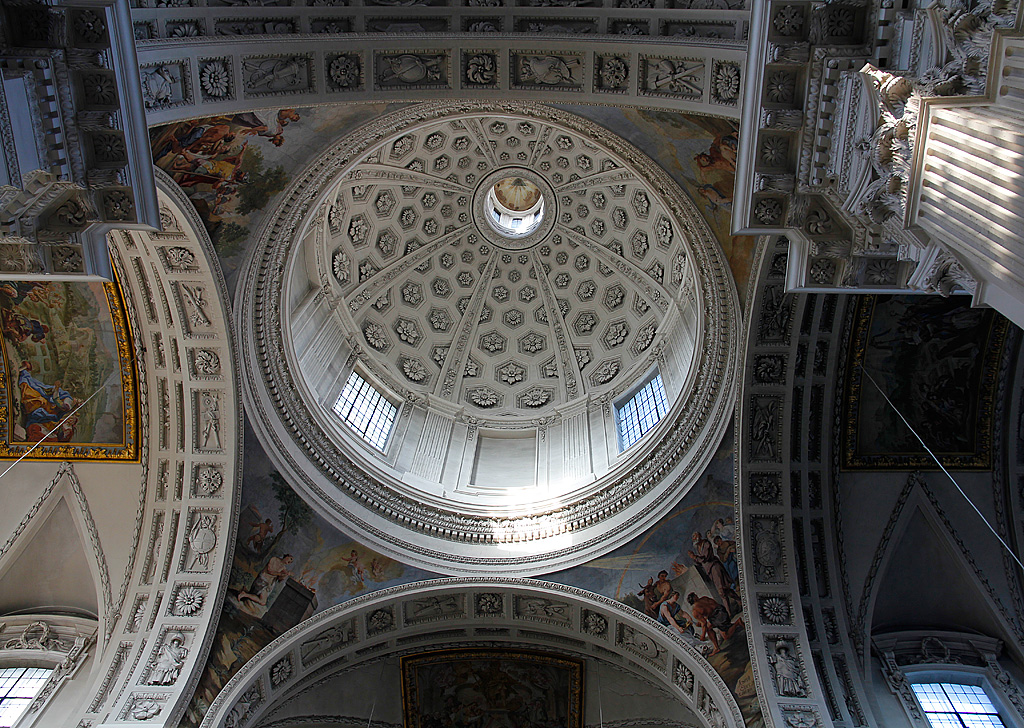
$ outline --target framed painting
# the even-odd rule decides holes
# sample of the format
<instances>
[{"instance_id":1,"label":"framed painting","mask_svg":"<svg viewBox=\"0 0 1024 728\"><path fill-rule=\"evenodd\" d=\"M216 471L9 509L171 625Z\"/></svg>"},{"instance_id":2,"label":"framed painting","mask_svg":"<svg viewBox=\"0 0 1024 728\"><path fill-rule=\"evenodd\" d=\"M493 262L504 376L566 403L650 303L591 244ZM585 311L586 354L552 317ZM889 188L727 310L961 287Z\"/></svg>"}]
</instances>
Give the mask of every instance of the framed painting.
<instances>
[{"instance_id":1,"label":"framed painting","mask_svg":"<svg viewBox=\"0 0 1024 728\"><path fill-rule=\"evenodd\" d=\"M582 728L583 694L583 660L549 653L509 649L451 649L406 656L401 659L402 690L405 728L460 728L464 726L483 725L507 728Z\"/></svg>"},{"instance_id":2,"label":"framed painting","mask_svg":"<svg viewBox=\"0 0 1024 728\"><path fill-rule=\"evenodd\" d=\"M967 296L907 296L862 296L855 304L850 352L843 395L842 465L845 470L901 469L938 470L936 464L865 372L874 380L947 468L984 470L992 468L993 407L1000 361L1008 329L1008 320L990 309L972 308Z\"/></svg>"},{"instance_id":3,"label":"framed painting","mask_svg":"<svg viewBox=\"0 0 1024 728\"><path fill-rule=\"evenodd\" d=\"M0 331L3 345L0 362L3 390L0 405L0 458L16 458L26 454L32 459L138 461L138 391L133 352L123 300L116 282L4 281L0 283Z\"/></svg>"}]
</instances>

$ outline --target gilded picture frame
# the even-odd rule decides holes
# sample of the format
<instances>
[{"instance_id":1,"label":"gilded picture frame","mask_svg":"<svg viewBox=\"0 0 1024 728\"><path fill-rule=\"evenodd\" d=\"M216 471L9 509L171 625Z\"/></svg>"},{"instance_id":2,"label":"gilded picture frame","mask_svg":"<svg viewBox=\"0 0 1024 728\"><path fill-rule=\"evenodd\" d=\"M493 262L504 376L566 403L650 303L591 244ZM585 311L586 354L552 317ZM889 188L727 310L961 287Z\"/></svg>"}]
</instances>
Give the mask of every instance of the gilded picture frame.
<instances>
[{"instance_id":1,"label":"gilded picture frame","mask_svg":"<svg viewBox=\"0 0 1024 728\"><path fill-rule=\"evenodd\" d=\"M0 405L0 458L11 459L27 455L28 460L50 460L137 462L139 458L138 383L129 323L119 286L114 282L0 281L0 337L3 343L0 370L3 384Z\"/></svg>"},{"instance_id":2,"label":"gilded picture frame","mask_svg":"<svg viewBox=\"0 0 1024 728\"><path fill-rule=\"evenodd\" d=\"M552 653L515 649L478 649L466 648L434 651L401 657L402 696L405 728L443 728L454 726L458 714L471 722L475 716L487 716L491 725L514 725L518 728L541 728L545 726L563 726L567 728L582 728L584 664L582 660Z\"/></svg>"}]
</instances>

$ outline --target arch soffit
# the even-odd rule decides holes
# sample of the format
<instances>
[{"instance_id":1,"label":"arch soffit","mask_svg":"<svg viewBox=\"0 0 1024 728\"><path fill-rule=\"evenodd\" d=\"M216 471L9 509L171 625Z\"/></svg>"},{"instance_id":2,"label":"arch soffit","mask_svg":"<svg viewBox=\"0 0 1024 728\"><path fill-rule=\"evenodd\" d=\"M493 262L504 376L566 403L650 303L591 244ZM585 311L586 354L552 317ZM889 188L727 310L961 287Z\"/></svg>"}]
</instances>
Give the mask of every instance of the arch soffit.
<instances>
[{"instance_id":1,"label":"arch soffit","mask_svg":"<svg viewBox=\"0 0 1024 728\"><path fill-rule=\"evenodd\" d=\"M120 615L100 654L86 717L123 720L139 712L168 718L174 724L195 687L215 636L214 625L227 587L239 507L242 448L241 397L235 384L236 348L229 321L227 289L214 248L194 208L174 181L155 169L161 204L161 232L123 231L111 234L111 253L128 309L140 372L143 477L134 544L138 547L122 587ZM166 636L172 633L185 637L189 656L171 684L154 691L148 674Z\"/></svg>"},{"instance_id":2,"label":"arch soffit","mask_svg":"<svg viewBox=\"0 0 1024 728\"><path fill-rule=\"evenodd\" d=\"M284 700L316 680L323 679L342 666L348 669L363 662L409 651L407 637L426 636L442 627L450 642L452 630L466 629L466 640L521 640L532 636L538 649L569 650L582 656L609 661L659 683L699 718L706 728L743 728L740 709L721 678L693 648L658 624L611 599L571 587L527 579L496 579L450 578L393 587L359 597L321 612L286 632L248 661L221 691L208 710L200 728L228 725L240 728L254 725ZM505 627L533 634L498 638L491 634L473 636L473 628ZM417 641L417 648L430 649L431 644Z\"/></svg>"},{"instance_id":3,"label":"arch soffit","mask_svg":"<svg viewBox=\"0 0 1024 728\"><path fill-rule=\"evenodd\" d=\"M784 293L788 243L785 238L760 237L754 253L744 331L743 372L735 415L736 465L734 500L740 568L740 588L748 619L746 633L751 656L755 688L767 720L777 725L799 724L822 725L822 714L827 714L816 672L810 666L812 652L806 628L799 616L802 612L792 533L792 514L781 506L788 449L784 448L785 416L792 394L784 382L795 347L790 347L796 297ZM774 646L779 640L788 642L795 656L793 666L803 683L803 695L784 696L776 689L772 665ZM776 387L754 386L754 357L769 352L782 360L783 377L773 382ZM757 488L766 475L771 497Z\"/></svg>"}]
</instances>

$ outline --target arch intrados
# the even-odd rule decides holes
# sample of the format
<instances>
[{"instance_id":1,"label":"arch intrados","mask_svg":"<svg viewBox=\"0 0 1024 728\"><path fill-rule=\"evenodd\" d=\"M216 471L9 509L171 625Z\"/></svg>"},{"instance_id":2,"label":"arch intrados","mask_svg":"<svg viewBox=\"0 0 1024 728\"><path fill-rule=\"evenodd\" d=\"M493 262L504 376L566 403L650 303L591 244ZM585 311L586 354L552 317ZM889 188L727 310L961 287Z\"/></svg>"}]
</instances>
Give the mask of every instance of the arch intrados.
<instances>
[{"instance_id":1,"label":"arch intrados","mask_svg":"<svg viewBox=\"0 0 1024 728\"><path fill-rule=\"evenodd\" d=\"M628 669L644 679L658 683L693 712L706 728L740 728L744 725L738 706L721 678L692 647L657 623L614 600L571 587L525 579L476 580L467 577L419 582L374 592L327 609L286 632L260 651L226 684L208 710L200 728L230 725L235 728L253 725L288 697L339 670L388 657L432 648L429 633L467 627L467 641L473 641L472 628L517 627L563 639L570 636L577 645L549 641L534 642L534 648L568 652ZM428 599L454 598L462 612L418 620L408 620L410 604ZM559 623L521 612L522 599L543 599L566 605L567 619ZM306 650L304 660L302 646L322 637L329 630L351 636L333 649ZM502 614L481 614L476 607L478 596L484 594L501 594ZM392 615L394 627L374 633L367 630L371 617L383 611ZM270 671L283 660L291 660L290 677L274 686ZM476 641L523 643L523 636L500 637L492 634L475 637ZM605 620L604 630L587 630L588 616L597 615ZM405 643L406 636L428 636L411 647Z\"/></svg>"}]
</instances>

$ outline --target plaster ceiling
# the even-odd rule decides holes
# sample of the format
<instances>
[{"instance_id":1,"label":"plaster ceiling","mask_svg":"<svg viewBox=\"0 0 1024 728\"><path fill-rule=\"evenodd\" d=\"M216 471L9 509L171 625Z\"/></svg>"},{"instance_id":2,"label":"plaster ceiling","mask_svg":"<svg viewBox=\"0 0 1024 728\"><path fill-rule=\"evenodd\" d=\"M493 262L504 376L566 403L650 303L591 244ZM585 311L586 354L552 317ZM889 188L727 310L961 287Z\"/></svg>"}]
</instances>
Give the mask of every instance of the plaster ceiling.
<instances>
[{"instance_id":1,"label":"plaster ceiling","mask_svg":"<svg viewBox=\"0 0 1024 728\"><path fill-rule=\"evenodd\" d=\"M0 577L0 613L6 614L25 609L39 609L42 605L57 612L77 612L93 615L99 614L97 595L93 580L93 572L88 563L80 536L67 502L62 498L45 518L17 558L12 561Z\"/></svg>"},{"instance_id":2,"label":"plaster ceiling","mask_svg":"<svg viewBox=\"0 0 1024 728\"><path fill-rule=\"evenodd\" d=\"M341 294L349 326L377 366L375 372L395 389L442 397L484 416L533 417L581 397L600 393L645 373L667 317L672 315L686 271L686 243L662 201L646 181L619 156L576 131L518 115L482 113L420 125L376 148L342 178L325 216L324 253ZM518 238L501 234L488 221L487 191L511 179L522 179L545 198L544 216L536 232Z\"/></svg>"}]
</instances>

